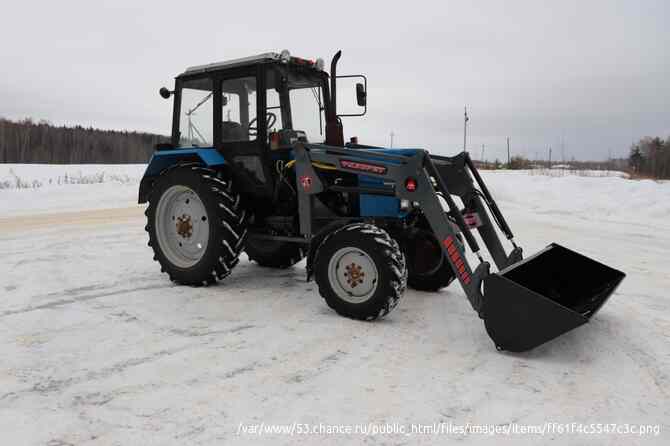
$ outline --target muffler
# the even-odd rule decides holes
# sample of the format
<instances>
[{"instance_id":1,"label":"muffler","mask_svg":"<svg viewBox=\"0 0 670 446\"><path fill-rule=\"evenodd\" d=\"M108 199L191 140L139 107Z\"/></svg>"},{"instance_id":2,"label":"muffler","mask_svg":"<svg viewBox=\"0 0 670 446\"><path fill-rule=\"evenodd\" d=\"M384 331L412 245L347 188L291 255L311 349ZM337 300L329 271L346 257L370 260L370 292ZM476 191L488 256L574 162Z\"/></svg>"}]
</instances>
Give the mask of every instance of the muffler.
<instances>
[{"instance_id":1,"label":"muffler","mask_svg":"<svg viewBox=\"0 0 670 446\"><path fill-rule=\"evenodd\" d=\"M547 248L500 271L489 275L483 281L484 298L482 312L486 329L498 349L516 352L529 350L585 323L597 312L625 277L624 273L557 244L551 244Z\"/></svg>"}]
</instances>

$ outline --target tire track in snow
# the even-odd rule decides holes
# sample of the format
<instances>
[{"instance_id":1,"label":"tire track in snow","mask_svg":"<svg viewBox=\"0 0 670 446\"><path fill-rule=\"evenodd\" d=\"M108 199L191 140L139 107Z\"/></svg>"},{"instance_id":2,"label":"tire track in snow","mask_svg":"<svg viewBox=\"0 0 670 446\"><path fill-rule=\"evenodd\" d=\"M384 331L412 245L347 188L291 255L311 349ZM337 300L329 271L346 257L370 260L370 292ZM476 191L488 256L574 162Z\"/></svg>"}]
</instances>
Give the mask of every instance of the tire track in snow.
<instances>
[{"instance_id":1,"label":"tire track in snow","mask_svg":"<svg viewBox=\"0 0 670 446\"><path fill-rule=\"evenodd\" d=\"M128 222L137 219L143 219L143 206L139 206L132 207L92 210L68 212L56 213L34 214L22 216L0 218L0 234L5 234L38 229L48 229L66 226L91 226L114 225L124 222Z\"/></svg>"},{"instance_id":2,"label":"tire track in snow","mask_svg":"<svg viewBox=\"0 0 670 446\"><path fill-rule=\"evenodd\" d=\"M52 309L67 305L96 299L106 297L139 291L156 290L160 289L173 288L174 284L167 284L169 285L137 287L87 295L66 299L62 299L38 305L32 305L14 310L7 310L1 313L0 312L0 317L3 317L35 311L47 309Z\"/></svg>"}]
</instances>

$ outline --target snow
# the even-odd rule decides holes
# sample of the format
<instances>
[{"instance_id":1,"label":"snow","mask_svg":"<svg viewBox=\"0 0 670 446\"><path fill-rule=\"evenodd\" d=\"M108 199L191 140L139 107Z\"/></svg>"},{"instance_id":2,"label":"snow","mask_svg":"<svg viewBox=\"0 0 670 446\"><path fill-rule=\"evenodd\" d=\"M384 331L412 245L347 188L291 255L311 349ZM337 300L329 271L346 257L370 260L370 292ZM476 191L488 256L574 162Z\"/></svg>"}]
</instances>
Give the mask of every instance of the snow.
<instances>
[{"instance_id":1,"label":"snow","mask_svg":"<svg viewBox=\"0 0 670 446\"><path fill-rule=\"evenodd\" d=\"M146 164L116 165L103 165L91 164L69 165L19 164L0 164L0 196L2 200L0 209L4 216L27 215L33 214L91 209L100 209L126 207L137 200L139 182L146 168Z\"/></svg>"},{"instance_id":2,"label":"snow","mask_svg":"<svg viewBox=\"0 0 670 446\"><path fill-rule=\"evenodd\" d=\"M504 202L507 209L511 206L518 209L546 215L567 215L589 221L594 217L603 220L631 223L656 219L661 220L670 218L670 182L646 180L629 180L619 176L607 176L603 177L579 175L571 175L557 176L505 171L489 171L482 174L496 200Z\"/></svg>"},{"instance_id":3,"label":"snow","mask_svg":"<svg viewBox=\"0 0 670 446\"><path fill-rule=\"evenodd\" d=\"M304 262L288 270L264 270L243 258L229 279L208 289L173 286L153 260L144 229L143 207L136 205L137 184L144 166L4 166L3 179L10 168L27 181L61 177L80 168L83 176L106 171L129 179L90 184L46 184L36 189L0 189L0 294L0 427L4 443L28 445L225 444L432 444L458 440L463 443L534 444L555 440L556 444L668 444L670 409L670 315L668 261L670 243L670 184L613 177L549 176L515 172L482 173L527 255L555 241L628 273L622 285L590 323L523 355L497 352L457 283L438 293L407 292L397 308L382 321L367 323L340 318L325 305L313 282L305 282ZM439 423L465 424L620 423L661 425L660 435L596 434L497 435L494 439L484 434L274 435L237 434L239 427L262 423L386 424Z\"/></svg>"}]
</instances>

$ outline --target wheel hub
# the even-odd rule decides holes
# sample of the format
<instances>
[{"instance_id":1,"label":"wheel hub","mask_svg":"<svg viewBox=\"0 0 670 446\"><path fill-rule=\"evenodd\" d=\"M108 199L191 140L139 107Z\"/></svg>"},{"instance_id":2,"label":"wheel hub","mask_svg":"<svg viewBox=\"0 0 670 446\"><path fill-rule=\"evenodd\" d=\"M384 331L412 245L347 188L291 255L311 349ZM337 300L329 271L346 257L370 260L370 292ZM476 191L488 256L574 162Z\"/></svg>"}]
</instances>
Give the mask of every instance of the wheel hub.
<instances>
[{"instance_id":1,"label":"wheel hub","mask_svg":"<svg viewBox=\"0 0 670 446\"><path fill-rule=\"evenodd\" d=\"M193 233L193 225L191 220L191 216L186 214L182 214L182 216L176 218L176 230L179 235L183 238L190 238Z\"/></svg>"},{"instance_id":2,"label":"wheel hub","mask_svg":"<svg viewBox=\"0 0 670 446\"><path fill-rule=\"evenodd\" d=\"M156 208L155 216L156 234L160 248L168 261L180 268L189 268L198 263L206 251L209 241L209 218L204 204L195 191L184 185L175 185L170 187L161 195Z\"/></svg>"},{"instance_id":3,"label":"wheel hub","mask_svg":"<svg viewBox=\"0 0 670 446\"><path fill-rule=\"evenodd\" d=\"M350 288L355 288L358 284L362 284L364 279L365 273L360 265L353 263L346 265L344 275L347 279L347 283L352 287Z\"/></svg>"},{"instance_id":4,"label":"wheel hub","mask_svg":"<svg viewBox=\"0 0 670 446\"><path fill-rule=\"evenodd\" d=\"M335 293L344 300L351 303L362 303L369 299L376 291L378 284L379 274L376 265L370 256L364 251L356 247L344 247L335 252L331 258L328 265L328 275L330 283Z\"/></svg>"}]
</instances>

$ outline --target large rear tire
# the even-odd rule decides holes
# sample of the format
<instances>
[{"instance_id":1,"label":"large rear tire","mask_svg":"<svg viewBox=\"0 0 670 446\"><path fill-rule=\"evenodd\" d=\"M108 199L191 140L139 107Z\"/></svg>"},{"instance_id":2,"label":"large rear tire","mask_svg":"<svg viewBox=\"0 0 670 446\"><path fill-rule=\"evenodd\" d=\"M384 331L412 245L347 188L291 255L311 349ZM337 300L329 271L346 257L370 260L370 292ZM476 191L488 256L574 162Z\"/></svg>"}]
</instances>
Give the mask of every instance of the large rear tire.
<instances>
[{"instance_id":1,"label":"large rear tire","mask_svg":"<svg viewBox=\"0 0 670 446\"><path fill-rule=\"evenodd\" d=\"M315 279L320 293L330 307L342 316L362 320L372 320L383 317L396 307L405 290L407 281L407 273L404 256L397 243L383 230L373 225L362 223L355 223L340 228L325 238L318 248L315 257Z\"/></svg>"},{"instance_id":2,"label":"large rear tire","mask_svg":"<svg viewBox=\"0 0 670 446\"><path fill-rule=\"evenodd\" d=\"M234 190L231 182L225 179L219 172L194 165L176 167L168 170L157 179L148 199L149 204L146 210L147 224L145 228L149 235L149 245L154 251L154 259L160 263L162 272L166 272L172 281L187 285L208 285L228 276L237 263L246 235L246 214L240 203L240 197Z\"/></svg>"},{"instance_id":3,"label":"large rear tire","mask_svg":"<svg viewBox=\"0 0 670 446\"><path fill-rule=\"evenodd\" d=\"M416 229L412 233L403 243L403 251L406 256L409 274L408 281L409 287L417 290L434 292L448 286L455 279L455 275L436 238L429 231L422 229Z\"/></svg>"}]
</instances>

